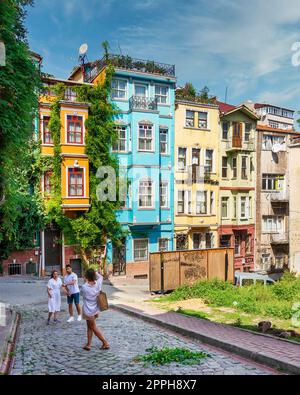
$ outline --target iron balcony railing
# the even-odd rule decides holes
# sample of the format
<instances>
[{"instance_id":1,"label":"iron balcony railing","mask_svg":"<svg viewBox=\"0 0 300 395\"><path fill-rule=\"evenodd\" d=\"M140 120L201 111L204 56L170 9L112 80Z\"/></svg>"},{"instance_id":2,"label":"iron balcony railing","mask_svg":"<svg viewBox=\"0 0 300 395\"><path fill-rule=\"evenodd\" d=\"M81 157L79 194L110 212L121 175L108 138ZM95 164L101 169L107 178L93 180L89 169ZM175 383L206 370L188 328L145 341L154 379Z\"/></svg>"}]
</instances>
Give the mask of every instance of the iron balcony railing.
<instances>
[{"instance_id":1,"label":"iron balcony railing","mask_svg":"<svg viewBox=\"0 0 300 395\"><path fill-rule=\"evenodd\" d=\"M280 202L288 202L289 200L289 196L288 191L279 191L277 192L272 192L271 195L271 202L275 202L273 203Z\"/></svg>"},{"instance_id":2,"label":"iron balcony railing","mask_svg":"<svg viewBox=\"0 0 300 395\"><path fill-rule=\"evenodd\" d=\"M86 71L84 79L85 82L91 82L99 73L105 66L111 65L117 68L121 68L129 70L142 72L146 73L157 74L170 77L175 77L175 65L173 65L146 60L137 59L129 56L111 54L101 59L92 63L90 70Z\"/></svg>"},{"instance_id":3,"label":"iron balcony railing","mask_svg":"<svg viewBox=\"0 0 300 395\"><path fill-rule=\"evenodd\" d=\"M129 100L129 105L130 111L134 111L138 110L138 111L142 110L151 111L157 111L158 107L157 98L149 98L141 96L132 96Z\"/></svg>"},{"instance_id":4,"label":"iron balcony railing","mask_svg":"<svg viewBox=\"0 0 300 395\"><path fill-rule=\"evenodd\" d=\"M226 150L229 151L238 151L236 150L243 151L248 151L252 152L255 151L255 147L253 139L249 141L243 141L239 144L233 143L233 141L228 141L226 144Z\"/></svg>"},{"instance_id":5,"label":"iron balcony railing","mask_svg":"<svg viewBox=\"0 0 300 395\"><path fill-rule=\"evenodd\" d=\"M285 244L289 243L289 234L286 232L280 232L282 233L277 233L271 234L271 243L276 244Z\"/></svg>"}]
</instances>

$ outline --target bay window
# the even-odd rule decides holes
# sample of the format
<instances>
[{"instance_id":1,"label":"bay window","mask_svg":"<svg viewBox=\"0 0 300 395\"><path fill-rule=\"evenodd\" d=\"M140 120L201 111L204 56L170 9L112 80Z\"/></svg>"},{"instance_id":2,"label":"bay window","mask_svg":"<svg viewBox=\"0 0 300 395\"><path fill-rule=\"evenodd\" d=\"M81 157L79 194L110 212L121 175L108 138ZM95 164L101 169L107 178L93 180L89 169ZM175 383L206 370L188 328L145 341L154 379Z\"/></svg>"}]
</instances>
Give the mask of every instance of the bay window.
<instances>
[{"instance_id":1,"label":"bay window","mask_svg":"<svg viewBox=\"0 0 300 395\"><path fill-rule=\"evenodd\" d=\"M153 150L153 125L151 124L139 124L139 129L138 144L138 148L140 151L144 151L148 152Z\"/></svg>"},{"instance_id":2,"label":"bay window","mask_svg":"<svg viewBox=\"0 0 300 395\"><path fill-rule=\"evenodd\" d=\"M168 200L168 182L163 181L163 182L160 183L160 204L161 208L167 208L169 203Z\"/></svg>"},{"instance_id":3,"label":"bay window","mask_svg":"<svg viewBox=\"0 0 300 395\"><path fill-rule=\"evenodd\" d=\"M188 149L179 147L178 150L178 170L180 171L184 171L186 169L187 161L187 150Z\"/></svg>"},{"instance_id":4,"label":"bay window","mask_svg":"<svg viewBox=\"0 0 300 395\"><path fill-rule=\"evenodd\" d=\"M68 171L68 196L73 197L80 197L84 196L84 170L81 168L69 168Z\"/></svg>"},{"instance_id":5,"label":"bay window","mask_svg":"<svg viewBox=\"0 0 300 395\"><path fill-rule=\"evenodd\" d=\"M163 154L168 154L168 129L164 128L160 128L159 132L160 136L160 153Z\"/></svg>"},{"instance_id":6,"label":"bay window","mask_svg":"<svg viewBox=\"0 0 300 395\"><path fill-rule=\"evenodd\" d=\"M83 118L82 116L72 115L68 115L67 118L67 143L76 144L83 144Z\"/></svg>"},{"instance_id":7,"label":"bay window","mask_svg":"<svg viewBox=\"0 0 300 395\"><path fill-rule=\"evenodd\" d=\"M207 214L207 191L197 191L196 196L196 214L199 215L203 215Z\"/></svg>"},{"instance_id":8,"label":"bay window","mask_svg":"<svg viewBox=\"0 0 300 395\"><path fill-rule=\"evenodd\" d=\"M43 144L53 144L53 141L51 132L49 128L50 117L48 116L44 116L42 120L43 134Z\"/></svg>"},{"instance_id":9,"label":"bay window","mask_svg":"<svg viewBox=\"0 0 300 395\"><path fill-rule=\"evenodd\" d=\"M51 183L52 172L50 171L46 171L44 174L44 193L47 194L51 194L52 190L52 181Z\"/></svg>"},{"instance_id":10,"label":"bay window","mask_svg":"<svg viewBox=\"0 0 300 395\"><path fill-rule=\"evenodd\" d=\"M139 208L152 208L153 206L153 182L150 180L146 180L144 181L140 181L139 184Z\"/></svg>"}]
</instances>

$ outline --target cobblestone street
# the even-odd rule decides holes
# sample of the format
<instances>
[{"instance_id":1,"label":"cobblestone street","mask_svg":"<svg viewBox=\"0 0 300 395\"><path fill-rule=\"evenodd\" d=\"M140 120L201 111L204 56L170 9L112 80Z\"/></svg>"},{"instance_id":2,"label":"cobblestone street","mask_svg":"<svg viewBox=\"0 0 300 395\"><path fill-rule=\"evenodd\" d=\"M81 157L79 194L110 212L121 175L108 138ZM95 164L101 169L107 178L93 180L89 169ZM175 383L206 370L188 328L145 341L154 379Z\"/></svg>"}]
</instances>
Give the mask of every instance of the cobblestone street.
<instances>
[{"instance_id":1,"label":"cobblestone street","mask_svg":"<svg viewBox=\"0 0 300 395\"><path fill-rule=\"evenodd\" d=\"M111 349L107 351L100 350L100 342L94 338L92 352L83 352L82 347L86 339L86 322L75 322L71 324L66 323L66 309L61 313L61 323L46 326L47 308L46 304L24 306L18 343L15 352L13 375L27 375L34 374L49 375L60 374L64 375L74 374L78 375L83 374L101 375L124 374L132 375L147 374L177 374L181 375L196 374L215 375L213 374L228 375L240 374L245 375L257 375L270 374L270 370L244 361L198 343L164 330L151 324L146 323L113 310L103 313L98 321L110 343ZM167 347L185 347L195 351L203 350L212 356L204 360L199 365L187 366L174 364L160 367L152 366L145 367L142 363L133 362L135 356L145 353L145 350L152 346Z\"/></svg>"}]
</instances>

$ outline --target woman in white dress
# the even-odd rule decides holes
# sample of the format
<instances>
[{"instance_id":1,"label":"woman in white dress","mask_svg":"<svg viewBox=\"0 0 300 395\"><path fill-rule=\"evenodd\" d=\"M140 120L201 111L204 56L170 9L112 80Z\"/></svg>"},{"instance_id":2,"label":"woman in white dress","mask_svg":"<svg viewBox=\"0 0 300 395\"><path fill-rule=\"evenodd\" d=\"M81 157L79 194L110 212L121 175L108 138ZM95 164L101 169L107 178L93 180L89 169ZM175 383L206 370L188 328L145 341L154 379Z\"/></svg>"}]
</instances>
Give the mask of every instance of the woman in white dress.
<instances>
[{"instance_id":1,"label":"woman in white dress","mask_svg":"<svg viewBox=\"0 0 300 395\"><path fill-rule=\"evenodd\" d=\"M59 276L57 271L53 271L51 275L51 279L49 281L47 286L48 298L48 305L49 313L47 323L49 326L52 315L54 316L54 322L57 323L58 321L58 312L60 312L61 306L61 293L62 281Z\"/></svg>"},{"instance_id":2,"label":"woman in white dress","mask_svg":"<svg viewBox=\"0 0 300 395\"><path fill-rule=\"evenodd\" d=\"M98 296L102 288L103 277L101 275L97 277L96 272L92 269L88 269L85 274L86 282L82 287L83 305L83 317L87 323L87 344L82 348L85 350L90 351L91 349L93 334L95 334L102 343L102 349L106 350L110 348L107 341L100 330L96 324L96 317L97 319L99 314L98 301Z\"/></svg>"}]
</instances>

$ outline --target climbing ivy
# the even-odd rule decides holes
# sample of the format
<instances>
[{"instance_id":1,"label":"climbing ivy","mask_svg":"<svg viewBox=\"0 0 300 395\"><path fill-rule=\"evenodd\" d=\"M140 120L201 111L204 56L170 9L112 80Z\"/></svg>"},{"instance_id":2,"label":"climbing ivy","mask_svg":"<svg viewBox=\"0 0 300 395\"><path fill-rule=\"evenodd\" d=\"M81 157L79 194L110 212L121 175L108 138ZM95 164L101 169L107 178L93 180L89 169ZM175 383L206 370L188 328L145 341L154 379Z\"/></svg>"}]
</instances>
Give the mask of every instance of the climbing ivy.
<instances>
[{"instance_id":1,"label":"climbing ivy","mask_svg":"<svg viewBox=\"0 0 300 395\"><path fill-rule=\"evenodd\" d=\"M52 180L53 192L49 200L45 202L46 217L48 223L56 223L61 229L70 244L77 245L85 266L89 265L90 257L97 254L100 246L106 244L108 239L118 243L123 236L122 229L116 218L116 211L120 206L120 201L99 201L97 197L97 187L99 183L97 173L99 166L109 166L113 168L118 178L118 161L111 153L111 147L118 137L114 127L113 117L117 114L117 109L109 102L110 89L113 72L113 67L107 67L106 76L104 83L93 86L85 85L75 87L78 102L89 103L89 116L85 125L87 130L86 143L86 151L89 161L90 201L91 207L89 211L84 213L79 213L73 217L65 215L61 208L62 201L61 192L61 151L60 144L61 140L60 133L61 129L60 114L60 101L64 99L64 94L67 87L63 84L58 84L54 87L55 99L51 105L49 128L52 134L54 149L54 156L48 164L52 169Z\"/></svg>"}]
</instances>

